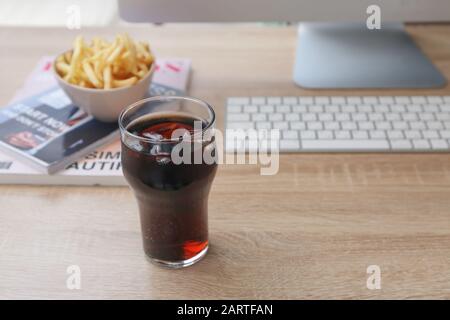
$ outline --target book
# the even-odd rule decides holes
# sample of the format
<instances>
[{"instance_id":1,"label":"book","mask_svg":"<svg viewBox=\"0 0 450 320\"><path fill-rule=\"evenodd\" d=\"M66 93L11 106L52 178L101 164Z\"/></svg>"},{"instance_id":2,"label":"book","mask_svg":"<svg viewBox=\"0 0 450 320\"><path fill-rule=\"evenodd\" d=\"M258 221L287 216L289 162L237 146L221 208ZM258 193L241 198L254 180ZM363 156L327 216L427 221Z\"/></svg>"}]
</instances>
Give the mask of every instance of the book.
<instances>
[{"instance_id":1,"label":"book","mask_svg":"<svg viewBox=\"0 0 450 320\"><path fill-rule=\"evenodd\" d=\"M0 148L5 152L17 158L37 170L50 174L62 169L77 159L105 143L117 138L119 129L117 123L105 123L95 119L74 105L62 89L55 87L40 94L20 101L0 109Z\"/></svg>"},{"instance_id":2,"label":"book","mask_svg":"<svg viewBox=\"0 0 450 320\"><path fill-rule=\"evenodd\" d=\"M5 184L60 184L69 185L73 184L80 185L125 185L125 181L122 175L120 160L120 142L117 136L111 143L96 148L86 156L72 162L62 170L50 175L38 170L11 154L0 152L0 183ZM187 87L191 63L189 59L172 58L174 59L157 59L156 68L149 95L183 95ZM28 100L27 96L33 95L32 100L41 95L37 92L45 90L44 95L53 92L58 99L58 89L47 89L51 87L55 87L56 83L50 71L52 57L44 57L39 62L37 66L25 83L23 88L19 89L9 105L18 105L21 101ZM4 125L0 123L0 131Z\"/></svg>"}]
</instances>

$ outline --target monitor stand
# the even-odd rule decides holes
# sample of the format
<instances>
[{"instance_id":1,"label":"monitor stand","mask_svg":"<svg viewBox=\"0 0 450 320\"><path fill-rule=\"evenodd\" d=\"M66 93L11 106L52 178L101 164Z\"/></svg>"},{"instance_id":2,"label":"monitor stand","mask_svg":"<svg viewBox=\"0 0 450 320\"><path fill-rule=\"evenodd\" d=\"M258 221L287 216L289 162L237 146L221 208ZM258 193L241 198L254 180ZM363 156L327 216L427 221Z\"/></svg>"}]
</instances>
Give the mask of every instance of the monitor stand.
<instances>
[{"instance_id":1,"label":"monitor stand","mask_svg":"<svg viewBox=\"0 0 450 320\"><path fill-rule=\"evenodd\" d=\"M326 88L425 88L440 87L446 85L446 80L414 43L404 29L402 23L383 23L381 30L369 30L363 23L300 23L298 30L298 38L294 76L295 83L302 87L319 89Z\"/></svg>"}]
</instances>

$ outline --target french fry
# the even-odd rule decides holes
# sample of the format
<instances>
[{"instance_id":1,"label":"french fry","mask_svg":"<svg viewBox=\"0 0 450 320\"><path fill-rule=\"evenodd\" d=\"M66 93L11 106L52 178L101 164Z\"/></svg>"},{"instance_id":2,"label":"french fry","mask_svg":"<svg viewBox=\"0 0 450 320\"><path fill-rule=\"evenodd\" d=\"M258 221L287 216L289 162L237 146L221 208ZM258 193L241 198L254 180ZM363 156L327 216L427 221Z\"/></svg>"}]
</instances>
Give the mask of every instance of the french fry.
<instances>
[{"instance_id":1,"label":"french fry","mask_svg":"<svg viewBox=\"0 0 450 320\"><path fill-rule=\"evenodd\" d=\"M142 43L137 43L136 45L137 51L137 55L139 59L139 57L146 63L150 63L152 62L152 58L150 53L147 51Z\"/></svg>"},{"instance_id":2,"label":"french fry","mask_svg":"<svg viewBox=\"0 0 450 320\"><path fill-rule=\"evenodd\" d=\"M100 81L97 78L92 68L89 63L85 61L83 64L82 63L83 69L90 82L97 88L103 87Z\"/></svg>"},{"instance_id":3,"label":"french fry","mask_svg":"<svg viewBox=\"0 0 450 320\"><path fill-rule=\"evenodd\" d=\"M68 74L70 70L70 66L66 63L62 61L56 63L56 68L59 73L64 76Z\"/></svg>"},{"instance_id":4,"label":"french fry","mask_svg":"<svg viewBox=\"0 0 450 320\"><path fill-rule=\"evenodd\" d=\"M130 86L134 84L138 81L138 78L134 76L127 79L119 80L112 80L113 87L116 88Z\"/></svg>"},{"instance_id":5,"label":"french fry","mask_svg":"<svg viewBox=\"0 0 450 320\"><path fill-rule=\"evenodd\" d=\"M146 64L142 62L138 63L138 65L139 69L145 71L143 72L148 72L148 68Z\"/></svg>"},{"instance_id":6,"label":"french fry","mask_svg":"<svg viewBox=\"0 0 450 320\"><path fill-rule=\"evenodd\" d=\"M133 85L148 74L154 59L147 42L134 42L127 33L123 34L118 34L111 43L99 37L95 37L87 45L82 36L76 37L72 49L57 57L55 63L55 68L57 72L63 79L72 84L88 88L103 89L119 88Z\"/></svg>"},{"instance_id":7,"label":"french fry","mask_svg":"<svg viewBox=\"0 0 450 320\"><path fill-rule=\"evenodd\" d=\"M115 60L120 54L123 48L123 45L118 45L120 46L115 47L113 51L111 53L106 60L107 65L108 64L112 64Z\"/></svg>"},{"instance_id":8,"label":"french fry","mask_svg":"<svg viewBox=\"0 0 450 320\"><path fill-rule=\"evenodd\" d=\"M74 44L74 49L71 61L70 68L69 73L68 71L67 78L69 82L75 81L73 79L73 78L76 72L76 70L79 66L79 62L82 49L83 41L83 37L79 36L75 39Z\"/></svg>"},{"instance_id":9,"label":"french fry","mask_svg":"<svg viewBox=\"0 0 450 320\"><path fill-rule=\"evenodd\" d=\"M104 85L104 89L110 89L112 87L111 70L111 66L107 66L103 71L103 77Z\"/></svg>"},{"instance_id":10,"label":"french fry","mask_svg":"<svg viewBox=\"0 0 450 320\"><path fill-rule=\"evenodd\" d=\"M72 56L72 51L67 51L64 55L65 62L69 64L69 65L71 64Z\"/></svg>"}]
</instances>

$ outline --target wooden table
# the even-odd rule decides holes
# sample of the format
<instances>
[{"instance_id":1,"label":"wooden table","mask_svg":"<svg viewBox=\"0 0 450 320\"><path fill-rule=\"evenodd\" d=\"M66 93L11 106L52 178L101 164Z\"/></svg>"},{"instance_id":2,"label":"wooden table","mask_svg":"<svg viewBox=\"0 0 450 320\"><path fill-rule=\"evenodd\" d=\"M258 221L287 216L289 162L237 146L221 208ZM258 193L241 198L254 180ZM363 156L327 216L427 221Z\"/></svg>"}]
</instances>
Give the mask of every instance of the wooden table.
<instances>
[{"instance_id":1,"label":"wooden table","mask_svg":"<svg viewBox=\"0 0 450 320\"><path fill-rule=\"evenodd\" d=\"M190 268L172 271L158 268L147 262L142 252L137 207L129 188L120 187L0 186L0 298L198 298L450 298L450 158L448 154L294 154L281 156L279 173L274 176L259 176L259 167L248 165L226 165L220 167L210 197L210 252L202 262ZM252 25L208 26L171 25L163 27L133 27L80 30L89 38L94 35L112 36L119 31L128 31L132 36L149 40L159 57L191 57L194 65L189 94L211 101L217 113L219 128L223 128L224 101L228 95L275 95L450 94L450 87L438 90L402 90L380 91L372 90L323 91L303 90L294 85L291 79L296 35L295 27L265 27ZM1 28L0 33L0 104L5 105L42 55L58 53L67 48L78 32L60 29ZM420 25L407 27L415 40L450 79L450 25ZM381 290L366 289L368 265L380 265L382 275ZM68 265L79 265L81 269L81 290L67 290L66 284Z\"/></svg>"}]
</instances>

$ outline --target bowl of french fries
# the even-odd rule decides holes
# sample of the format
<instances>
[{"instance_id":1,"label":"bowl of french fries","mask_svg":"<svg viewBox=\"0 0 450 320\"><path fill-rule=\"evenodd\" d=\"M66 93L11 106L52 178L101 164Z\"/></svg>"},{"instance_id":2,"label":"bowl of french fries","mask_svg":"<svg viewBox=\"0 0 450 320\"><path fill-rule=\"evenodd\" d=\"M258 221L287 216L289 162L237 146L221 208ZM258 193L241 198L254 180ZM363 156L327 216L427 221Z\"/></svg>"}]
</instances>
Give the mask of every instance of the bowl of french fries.
<instances>
[{"instance_id":1,"label":"bowl of french fries","mask_svg":"<svg viewBox=\"0 0 450 320\"><path fill-rule=\"evenodd\" d=\"M55 59L53 67L56 78L60 86L76 105L97 119L106 122L112 122L117 121L120 112L126 107L147 95L155 67L154 57L147 42L134 42L127 34L118 34L112 42L96 37L88 44L81 35L76 38L72 49L61 54Z\"/></svg>"}]
</instances>

